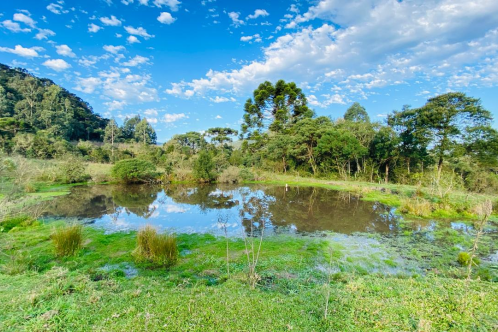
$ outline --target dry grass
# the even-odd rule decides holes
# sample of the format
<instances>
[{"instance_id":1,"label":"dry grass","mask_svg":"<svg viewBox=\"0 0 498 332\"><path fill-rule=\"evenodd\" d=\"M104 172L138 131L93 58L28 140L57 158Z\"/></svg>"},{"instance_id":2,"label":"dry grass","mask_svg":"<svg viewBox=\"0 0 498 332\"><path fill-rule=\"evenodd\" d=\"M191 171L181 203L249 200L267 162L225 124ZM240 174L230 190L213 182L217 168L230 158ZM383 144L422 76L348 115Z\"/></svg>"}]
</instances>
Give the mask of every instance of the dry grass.
<instances>
[{"instance_id":1,"label":"dry grass","mask_svg":"<svg viewBox=\"0 0 498 332\"><path fill-rule=\"evenodd\" d=\"M432 203L424 199L417 198L415 199L407 199L403 200L399 210L404 213L422 217L426 217L430 216L433 210Z\"/></svg>"},{"instance_id":2,"label":"dry grass","mask_svg":"<svg viewBox=\"0 0 498 332\"><path fill-rule=\"evenodd\" d=\"M134 257L140 262L149 262L159 266L170 266L175 264L178 259L178 252L176 238L175 234L158 234L156 229L150 225L146 225L144 228L140 229L137 235L137 246L133 253Z\"/></svg>"},{"instance_id":3,"label":"dry grass","mask_svg":"<svg viewBox=\"0 0 498 332\"><path fill-rule=\"evenodd\" d=\"M55 229L51 236L55 249L56 255L59 257L71 256L75 254L82 246L83 238L82 230L82 226L77 224L72 224L59 228Z\"/></svg>"}]
</instances>

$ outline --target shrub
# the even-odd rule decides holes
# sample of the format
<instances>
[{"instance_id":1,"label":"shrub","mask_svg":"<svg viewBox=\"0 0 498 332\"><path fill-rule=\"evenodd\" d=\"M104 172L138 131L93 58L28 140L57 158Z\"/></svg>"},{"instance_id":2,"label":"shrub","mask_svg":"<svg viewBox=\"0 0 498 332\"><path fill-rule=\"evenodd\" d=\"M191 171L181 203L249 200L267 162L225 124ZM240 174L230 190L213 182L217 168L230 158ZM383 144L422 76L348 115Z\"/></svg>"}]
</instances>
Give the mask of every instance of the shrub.
<instances>
[{"instance_id":1,"label":"shrub","mask_svg":"<svg viewBox=\"0 0 498 332\"><path fill-rule=\"evenodd\" d=\"M89 175L86 172L86 167L84 163L79 159L73 156L68 156L60 166L60 178L62 182L67 184L71 183L84 182L89 179Z\"/></svg>"},{"instance_id":2,"label":"shrub","mask_svg":"<svg viewBox=\"0 0 498 332\"><path fill-rule=\"evenodd\" d=\"M214 168L215 166L212 158L210 154L207 150L202 150L199 154L197 159L195 160L193 169L194 177L200 182L210 182L215 179Z\"/></svg>"},{"instance_id":3,"label":"shrub","mask_svg":"<svg viewBox=\"0 0 498 332\"><path fill-rule=\"evenodd\" d=\"M218 177L217 181L220 183L238 183L242 181L242 179L240 175L240 170L239 168L234 166L230 166L221 173Z\"/></svg>"},{"instance_id":4,"label":"shrub","mask_svg":"<svg viewBox=\"0 0 498 332\"><path fill-rule=\"evenodd\" d=\"M173 234L158 234L156 229L147 224L144 228L140 229L137 235L137 246L133 253L133 255L138 262L149 262L159 266L165 266L167 267L175 264L178 259L178 252L176 240L176 236Z\"/></svg>"},{"instance_id":5,"label":"shrub","mask_svg":"<svg viewBox=\"0 0 498 332\"><path fill-rule=\"evenodd\" d=\"M462 266L467 266L470 264L471 256L468 252L460 252L458 255L457 262ZM480 264L480 260L476 257L474 257L473 260L472 259L474 265L478 265Z\"/></svg>"},{"instance_id":6,"label":"shrub","mask_svg":"<svg viewBox=\"0 0 498 332\"><path fill-rule=\"evenodd\" d=\"M15 228L23 227L27 227L33 225L35 221L34 219L28 216L16 216L18 217L14 217L8 218L0 222L0 232L8 232Z\"/></svg>"},{"instance_id":7,"label":"shrub","mask_svg":"<svg viewBox=\"0 0 498 332\"><path fill-rule=\"evenodd\" d=\"M138 159L127 159L119 161L112 167L111 172L111 176L117 180L127 183L132 183L149 182L153 180L156 176L156 167L150 162Z\"/></svg>"},{"instance_id":8,"label":"shrub","mask_svg":"<svg viewBox=\"0 0 498 332\"><path fill-rule=\"evenodd\" d=\"M67 225L63 227L57 228L53 233L51 237L54 245L56 254L58 257L71 256L73 255L81 248L83 239L82 230L82 226L77 224L73 224L71 225Z\"/></svg>"},{"instance_id":9,"label":"shrub","mask_svg":"<svg viewBox=\"0 0 498 332\"><path fill-rule=\"evenodd\" d=\"M243 168L245 169L241 169L239 174L243 181L254 181L255 177L253 173L247 169Z\"/></svg>"}]
</instances>

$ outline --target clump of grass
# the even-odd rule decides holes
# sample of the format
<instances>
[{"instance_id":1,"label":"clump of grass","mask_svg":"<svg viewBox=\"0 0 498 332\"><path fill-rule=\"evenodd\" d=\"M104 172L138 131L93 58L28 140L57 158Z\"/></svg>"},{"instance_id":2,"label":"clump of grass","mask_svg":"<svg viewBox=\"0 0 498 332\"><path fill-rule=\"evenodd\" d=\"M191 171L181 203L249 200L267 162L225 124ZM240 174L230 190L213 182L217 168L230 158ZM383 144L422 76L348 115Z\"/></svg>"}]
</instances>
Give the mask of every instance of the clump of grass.
<instances>
[{"instance_id":1,"label":"clump of grass","mask_svg":"<svg viewBox=\"0 0 498 332\"><path fill-rule=\"evenodd\" d=\"M82 246L83 238L82 230L82 226L78 224L74 224L70 225L67 225L63 227L57 228L52 234L51 238L55 248L56 255L59 257L71 256L75 254Z\"/></svg>"},{"instance_id":2,"label":"clump of grass","mask_svg":"<svg viewBox=\"0 0 498 332\"><path fill-rule=\"evenodd\" d=\"M417 198L415 199L409 199L403 200L400 208L400 212L408 214L422 217L426 217L430 216L433 210L432 204L428 200L422 199Z\"/></svg>"},{"instance_id":3,"label":"clump of grass","mask_svg":"<svg viewBox=\"0 0 498 332\"><path fill-rule=\"evenodd\" d=\"M36 220L26 215L22 215L18 216L14 216L7 218L2 221L0 221L0 232L8 232L15 228L28 227L34 224Z\"/></svg>"},{"instance_id":4,"label":"clump of grass","mask_svg":"<svg viewBox=\"0 0 498 332\"><path fill-rule=\"evenodd\" d=\"M174 234L158 234L156 229L150 225L146 225L144 228L140 229L137 235L137 246L133 253L133 255L138 262L149 262L159 266L164 266L166 267L174 265L178 259L178 253L176 237Z\"/></svg>"},{"instance_id":5,"label":"clump of grass","mask_svg":"<svg viewBox=\"0 0 498 332\"><path fill-rule=\"evenodd\" d=\"M2 264L0 271L8 275L14 275L21 274L31 269L33 265L33 260L31 256L28 251L24 250L17 250L14 254L9 256L9 258L3 266Z\"/></svg>"}]
</instances>

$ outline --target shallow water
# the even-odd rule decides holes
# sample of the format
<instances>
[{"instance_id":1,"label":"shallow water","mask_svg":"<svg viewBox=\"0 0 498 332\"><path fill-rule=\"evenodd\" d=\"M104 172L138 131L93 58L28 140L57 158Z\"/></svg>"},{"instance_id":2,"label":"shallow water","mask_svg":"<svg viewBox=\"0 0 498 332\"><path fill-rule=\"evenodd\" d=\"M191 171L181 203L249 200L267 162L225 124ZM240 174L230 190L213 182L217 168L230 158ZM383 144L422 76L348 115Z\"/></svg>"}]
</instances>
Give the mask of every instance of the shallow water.
<instances>
[{"instance_id":1,"label":"shallow water","mask_svg":"<svg viewBox=\"0 0 498 332\"><path fill-rule=\"evenodd\" d=\"M54 200L47 208L45 218L75 218L105 229L109 232L128 230L135 230L146 224L150 224L160 229L182 233L205 233L224 234L225 230L231 235L241 235L243 229L248 234L255 233L261 230L264 223L266 233L313 233L323 231L330 231L345 234L360 232L388 234L398 232L399 216L393 215L393 209L380 203L362 201L358 198L347 193L320 188L294 187L286 188L282 186L264 185L231 186L227 185L189 185L147 186L96 185L73 188L71 194Z\"/></svg>"}]
</instances>

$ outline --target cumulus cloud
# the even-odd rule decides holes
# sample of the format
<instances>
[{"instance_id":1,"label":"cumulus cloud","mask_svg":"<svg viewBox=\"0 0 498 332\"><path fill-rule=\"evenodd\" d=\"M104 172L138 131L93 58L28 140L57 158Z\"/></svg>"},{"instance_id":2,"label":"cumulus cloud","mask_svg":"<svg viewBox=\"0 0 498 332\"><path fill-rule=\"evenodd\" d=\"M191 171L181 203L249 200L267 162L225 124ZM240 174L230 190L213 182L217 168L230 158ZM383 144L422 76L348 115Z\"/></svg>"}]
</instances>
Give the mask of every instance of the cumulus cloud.
<instances>
[{"instance_id":1,"label":"cumulus cloud","mask_svg":"<svg viewBox=\"0 0 498 332\"><path fill-rule=\"evenodd\" d=\"M254 13L255 14L248 15L246 18L246 20L253 19L255 19L259 17L264 17L269 16L269 14L266 10L262 9L256 9Z\"/></svg>"},{"instance_id":2,"label":"cumulus cloud","mask_svg":"<svg viewBox=\"0 0 498 332\"><path fill-rule=\"evenodd\" d=\"M5 52L15 54L22 57L31 58L38 57L39 55L38 51L39 52L44 50L44 49L40 47L36 47L26 48L20 45L16 45L14 49L9 48L5 47L0 47L0 52Z\"/></svg>"},{"instance_id":3,"label":"cumulus cloud","mask_svg":"<svg viewBox=\"0 0 498 332\"><path fill-rule=\"evenodd\" d=\"M68 45L58 45L57 44L56 49L57 54L64 56L71 57L75 57L76 55Z\"/></svg>"},{"instance_id":4,"label":"cumulus cloud","mask_svg":"<svg viewBox=\"0 0 498 332\"><path fill-rule=\"evenodd\" d=\"M68 10L64 10L64 8L59 4L50 3L46 8L53 13L58 15L63 14L65 14L69 12Z\"/></svg>"},{"instance_id":5,"label":"cumulus cloud","mask_svg":"<svg viewBox=\"0 0 498 332\"><path fill-rule=\"evenodd\" d=\"M96 33L97 32L103 28L93 23L92 23L88 25L88 32Z\"/></svg>"},{"instance_id":6,"label":"cumulus cloud","mask_svg":"<svg viewBox=\"0 0 498 332\"><path fill-rule=\"evenodd\" d=\"M16 22L10 21L12 20L6 20L1 23L2 27L3 27L15 33L22 32L29 32L32 30L29 28L21 28L20 24Z\"/></svg>"},{"instance_id":7,"label":"cumulus cloud","mask_svg":"<svg viewBox=\"0 0 498 332\"><path fill-rule=\"evenodd\" d=\"M240 16L240 12L229 12L228 15L229 17L232 21L232 25L234 25L236 27L240 26L245 24L245 22L239 18Z\"/></svg>"},{"instance_id":8,"label":"cumulus cloud","mask_svg":"<svg viewBox=\"0 0 498 332\"><path fill-rule=\"evenodd\" d=\"M111 26L119 26L122 24L121 20L117 19L114 15L111 15L111 17L101 17L100 20L104 25Z\"/></svg>"},{"instance_id":9,"label":"cumulus cloud","mask_svg":"<svg viewBox=\"0 0 498 332\"><path fill-rule=\"evenodd\" d=\"M322 0L292 21L298 29L281 36L263 50L262 60L254 61L235 70L223 71L209 70L206 76L187 82L175 82L166 92L173 95L185 97L216 91L236 93L251 91L261 82L267 80L274 81L281 78L294 81L323 83L321 89L338 86L348 93L340 96L344 100L350 95L368 97L368 91L419 77L446 77L448 86L453 76L463 85L476 80L489 84L498 83L498 76L492 69L498 55L498 2L493 0L474 2L463 0L448 0L419 2L384 0L363 0L348 2L333 0ZM339 98L331 91L322 91L326 102L339 102ZM300 24L313 20L315 24L299 28Z\"/></svg>"},{"instance_id":10,"label":"cumulus cloud","mask_svg":"<svg viewBox=\"0 0 498 332\"><path fill-rule=\"evenodd\" d=\"M90 77L86 78L78 78L77 86L74 89L81 92L88 93L90 93L89 94L94 92L96 88L102 84L102 82L100 78L93 77Z\"/></svg>"},{"instance_id":11,"label":"cumulus cloud","mask_svg":"<svg viewBox=\"0 0 498 332\"><path fill-rule=\"evenodd\" d=\"M256 35L248 36L242 36L240 39L241 41L246 42L250 42L252 41L257 42L261 42L262 40L260 35L258 34L254 34Z\"/></svg>"},{"instance_id":12,"label":"cumulus cloud","mask_svg":"<svg viewBox=\"0 0 498 332\"><path fill-rule=\"evenodd\" d=\"M55 32L49 29L39 29L37 35L36 33L35 38L39 40L48 39L48 37L54 36L56 35Z\"/></svg>"},{"instance_id":13,"label":"cumulus cloud","mask_svg":"<svg viewBox=\"0 0 498 332\"><path fill-rule=\"evenodd\" d=\"M71 65L64 60L62 59L49 59L51 60L47 60L42 64L45 66L49 68L58 72L63 71L71 67Z\"/></svg>"},{"instance_id":14,"label":"cumulus cloud","mask_svg":"<svg viewBox=\"0 0 498 332\"><path fill-rule=\"evenodd\" d=\"M118 54L120 52L125 50L125 47L120 45L121 46L106 45L102 48L107 52L114 54Z\"/></svg>"},{"instance_id":15,"label":"cumulus cloud","mask_svg":"<svg viewBox=\"0 0 498 332\"><path fill-rule=\"evenodd\" d=\"M154 36L147 33L146 29L145 29L141 27L135 28L131 26L124 26L125 30L131 35L141 36L142 37L146 39L153 38Z\"/></svg>"},{"instance_id":16,"label":"cumulus cloud","mask_svg":"<svg viewBox=\"0 0 498 332\"><path fill-rule=\"evenodd\" d=\"M171 123L184 119L188 118L189 117L185 114L183 113L179 113L175 114L165 114L162 121L166 123Z\"/></svg>"},{"instance_id":17,"label":"cumulus cloud","mask_svg":"<svg viewBox=\"0 0 498 332\"><path fill-rule=\"evenodd\" d=\"M182 3L177 0L154 0L154 5L158 7L166 6L168 7L174 12L178 11L178 6ZM148 1L142 1L146 3L147 5Z\"/></svg>"},{"instance_id":18,"label":"cumulus cloud","mask_svg":"<svg viewBox=\"0 0 498 332\"><path fill-rule=\"evenodd\" d=\"M160 16L156 19L161 23L166 24L172 24L176 19L177 18L173 18L171 14L167 12L161 12Z\"/></svg>"},{"instance_id":19,"label":"cumulus cloud","mask_svg":"<svg viewBox=\"0 0 498 332\"><path fill-rule=\"evenodd\" d=\"M13 19L14 21L21 22L31 27L31 28L35 28L36 23L31 17L26 15L22 13L16 13L15 15L14 13Z\"/></svg>"},{"instance_id":20,"label":"cumulus cloud","mask_svg":"<svg viewBox=\"0 0 498 332\"><path fill-rule=\"evenodd\" d=\"M148 64L149 58L138 55L128 61L123 63L124 66L133 67L138 66L142 64Z\"/></svg>"},{"instance_id":21,"label":"cumulus cloud","mask_svg":"<svg viewBox=\"0 0 498 332\"><path fill-rule=\"evenodd\" d=\"M129 44L140 43L140 40L136 37L132 35L128 37L127 40L127 41Z\"/></svg>"}]
</instances>

